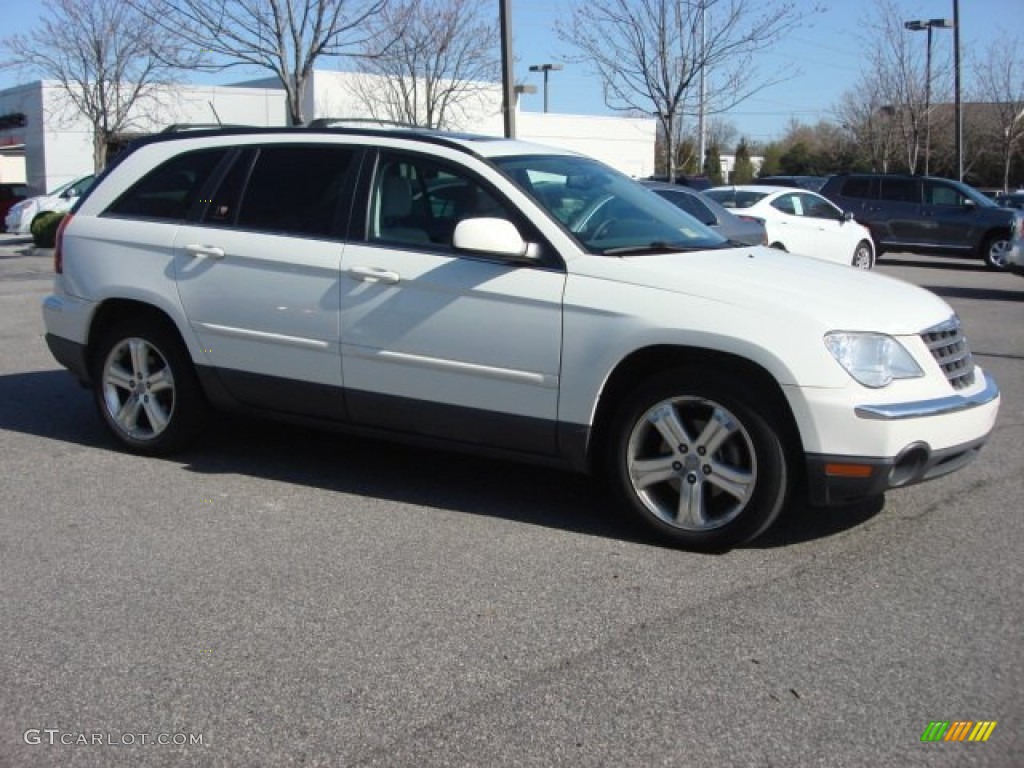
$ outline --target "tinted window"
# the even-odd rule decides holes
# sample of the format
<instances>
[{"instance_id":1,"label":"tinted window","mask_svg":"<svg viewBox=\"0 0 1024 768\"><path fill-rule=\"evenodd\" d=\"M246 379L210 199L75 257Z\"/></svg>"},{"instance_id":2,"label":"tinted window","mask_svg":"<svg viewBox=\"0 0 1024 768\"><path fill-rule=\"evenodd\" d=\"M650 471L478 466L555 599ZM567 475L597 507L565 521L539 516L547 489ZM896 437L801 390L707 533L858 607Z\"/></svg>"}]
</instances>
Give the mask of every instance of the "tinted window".
<instances>
[{"instance_id":1,"label":"tinted window","mask_svg":"<svg viewBox=\"0 0 1024 768\"><path fill-rule=\"evenodd\" d=\"M826 200L816 195L804 193L798 196L804 212L803 215L814 218L834 220L842 218L842 213L834 206Z\"/></svg>"},{"instance_id":2,"label":"tinted window","mask_svg":"<svg viewBox=\"0 0 1024 768\"><path fill-rule=\"evenodd\" d=\"M203 218L204 223L232 225L236 223L240 198L250 171L255 153L251 150L246 152L236 160L215 191L208 202Z\"/></svg>"},{"instance_id":3,"label":"tinted window","mask_svg":"<svg viewBox=\"0 0 1024 768\"><path fill-rule=\"evenodd\" d=\"M860 198L873 198L875 195L872 190L872 181L874 180L869 177L855 177L846 179L843 184L840 193L843 197Z\"/></svg>"},{"instance_id":4,"label":"tinted window","mask_svg":"<svg viewBox=\"0 0 1024 768\"><path fill-rule=\"evenodd\" d=\"M703 223L712 225L717 223L717 219L710 209L694 195L670 190L656 190L657 193L668 200L681 209L692 215Z\"/></svg>"},{"instance_id":5,"label":"tinted window","mask_svg":"<svg viewBox=\"0 0 1024 768\"><path fill-rule=\"evenodd\" d=\"M122 195L105 213L117 216L175 221L185 218L210 175L229 150L223 149L214 149L185 153L165 162L144 176Z\"/></svg>"},{"instance_id":6,"label":"tinted window","mask_svg":"<svg viewBox=\"0 0 1024 768\"><path fill-rule=\"evenodd\" d=\"M347 194L350 172L353 166L354 150L335 146L279 146L261 148L235 219L238 227L251 230L326 236L335 231L334 224L341 203ZM224 184L239 183L233 168ZM229 200L219 196L217 205L232 205ZM230 208L221 215L230 216Z\"/></svg>"},{"instance_id":7,"label":"tinted window","mask_svg":"<svg viewBox=\"0 0 1024 768\"><path fill-rule=\"evenodd\" d=\"M912 179L894 178L883 178L881 182L880 199L891 201L912 202L919 202L916 190L916 181Z\"/></svg>"},{"instance_id":8,"label":"tinted window","mask_svg":"<svg viewBox=\"0 0 1024 768\"><path fill-rule=\"evenodd\" d=\"M933 205L954 206L959 207L966 204L967 198L956 189L950 185L932 181L925 181L923 190L925 202Z\"/></svg>"}]
</instances>

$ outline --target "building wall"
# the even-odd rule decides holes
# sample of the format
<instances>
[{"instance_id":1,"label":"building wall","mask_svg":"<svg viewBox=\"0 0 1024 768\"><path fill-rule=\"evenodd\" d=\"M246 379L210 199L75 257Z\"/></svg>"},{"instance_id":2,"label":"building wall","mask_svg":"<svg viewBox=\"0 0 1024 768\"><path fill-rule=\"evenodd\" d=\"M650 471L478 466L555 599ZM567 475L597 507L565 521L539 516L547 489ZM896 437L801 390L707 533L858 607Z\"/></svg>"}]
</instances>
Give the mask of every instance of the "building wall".
<instances>
[{"instance_id":1,"label":"building wall","mask_svg":"<svg viewBox=\"0 0 1024 768\"><path fill-rule=\"evenodd\" d=\"M67 96L56 83L38 81L0 92L0 114L23 112L28 120L24 127L0 131L0 145L24 145L24 175L31 192L37 195L94 171L92 130L87 120L69 106ZM283 127L287 122L285 95L275 79L269 79L224 86L169 85L135 108L127 133L141 135L156 132L173 123L217 123ZM640 177L653 173L656 128L653 118L635 119L516 111L517 138L576 151L596 158L629 175ZM304 97L306 114L316 117L327 116L361 118L372 117L353 88L356 79L368 76L316 69ZM483 82L480 92L466 102L453 128L486 135L501 136L504 131L501 85Z\"/></svg>"}]
</instances>

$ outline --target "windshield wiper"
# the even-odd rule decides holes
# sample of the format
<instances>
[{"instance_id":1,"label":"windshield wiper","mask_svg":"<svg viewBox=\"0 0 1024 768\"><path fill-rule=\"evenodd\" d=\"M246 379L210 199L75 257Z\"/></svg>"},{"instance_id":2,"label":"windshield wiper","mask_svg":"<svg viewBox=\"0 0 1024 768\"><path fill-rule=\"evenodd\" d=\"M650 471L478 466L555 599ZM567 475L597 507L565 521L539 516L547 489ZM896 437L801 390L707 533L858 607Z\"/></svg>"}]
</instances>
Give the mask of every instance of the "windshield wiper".
<instances>
[{"instance_id":1,"label":"windshield wiper","mask_svg":"<svg viewBox=\"0 0 1024 768\"><path fill-rule=\"evenodd\" d=\"M626 255L650 253L677 253L711 250L722 246L719 245L692 246L662 241L655 241L643 245L627 246L610 249L600 252L604 255Z\"/></svg>"}]
</instances>

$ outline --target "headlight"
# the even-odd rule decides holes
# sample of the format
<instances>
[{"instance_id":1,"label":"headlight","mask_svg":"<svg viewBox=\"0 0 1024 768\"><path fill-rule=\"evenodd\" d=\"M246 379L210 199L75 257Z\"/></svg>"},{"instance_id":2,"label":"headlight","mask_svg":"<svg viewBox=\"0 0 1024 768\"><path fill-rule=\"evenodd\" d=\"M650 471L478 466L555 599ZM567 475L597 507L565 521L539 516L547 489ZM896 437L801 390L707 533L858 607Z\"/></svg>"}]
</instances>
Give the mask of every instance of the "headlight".
<instances>
[{"instance_id":1,"label":"headlight","mask_svg":"<svg viewBox=\"0 0 1024 768\"><path fill-rule=\"evenodd\" d=\"M919 378L925 374L910 354L899 341L888 335L873 333L831 332L824 336L825 344L831 354L854 379L865 386L873 388L885 387L895 379Z\"/></svg>"}]
</instances>

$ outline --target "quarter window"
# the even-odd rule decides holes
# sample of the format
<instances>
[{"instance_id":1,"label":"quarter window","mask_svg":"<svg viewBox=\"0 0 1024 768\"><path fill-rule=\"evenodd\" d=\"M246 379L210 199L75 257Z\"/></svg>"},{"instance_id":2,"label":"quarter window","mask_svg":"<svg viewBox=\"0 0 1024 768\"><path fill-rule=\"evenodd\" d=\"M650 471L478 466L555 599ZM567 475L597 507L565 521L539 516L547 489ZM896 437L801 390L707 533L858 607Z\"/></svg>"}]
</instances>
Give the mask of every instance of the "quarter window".
<instances>
[{"instance_id":1,"label":"quarter window","mask_svg":"<svg viewBox=\"0 0 1024 768\"><path fill-rule=\"evenodd\" d=\"M184 220L214 170L227 153L227 149L213 149L185 153L165 162L147 174L118 198L104 213L120 217L176 221Z\"/></svg>"}]
</instances>

